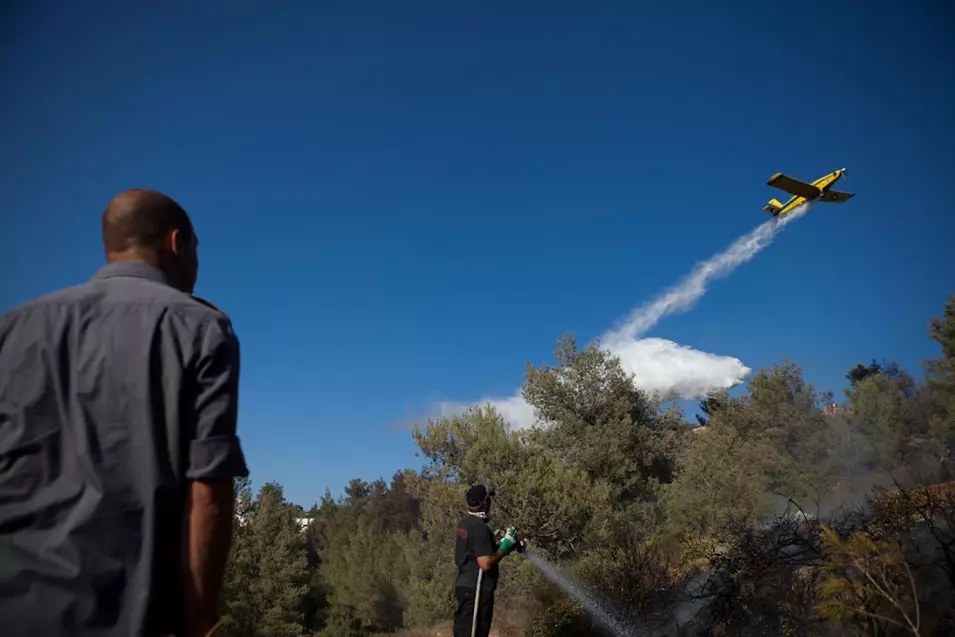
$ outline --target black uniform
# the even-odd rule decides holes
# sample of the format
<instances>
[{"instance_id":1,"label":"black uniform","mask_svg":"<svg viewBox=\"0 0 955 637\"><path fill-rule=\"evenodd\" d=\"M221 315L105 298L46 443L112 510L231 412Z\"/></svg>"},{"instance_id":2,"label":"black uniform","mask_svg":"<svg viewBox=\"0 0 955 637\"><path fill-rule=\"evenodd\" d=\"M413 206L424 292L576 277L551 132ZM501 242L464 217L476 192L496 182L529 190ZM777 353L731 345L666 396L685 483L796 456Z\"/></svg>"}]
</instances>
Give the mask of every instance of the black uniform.
<instances>
[{"instance_id":1,"label":"black uniform","mask_svg":"<svg viewBox=\"0 0 955 637\"><path fill-rule=\"evenodd\" d=\"M477 563L477 557L494 555L498 548L493 533L484 520L475 516L467 515L457 524L456 535L455 559L458 570L458 574L455 584L455 594L457 602L454 618L454 637L470 637L473 617L478 573L480 569ZM489 634L493 614L494 596L499 576L499 566L496 564L483 573L478 611L476 636L485 637Z\"/></svg>"}]
</instances>

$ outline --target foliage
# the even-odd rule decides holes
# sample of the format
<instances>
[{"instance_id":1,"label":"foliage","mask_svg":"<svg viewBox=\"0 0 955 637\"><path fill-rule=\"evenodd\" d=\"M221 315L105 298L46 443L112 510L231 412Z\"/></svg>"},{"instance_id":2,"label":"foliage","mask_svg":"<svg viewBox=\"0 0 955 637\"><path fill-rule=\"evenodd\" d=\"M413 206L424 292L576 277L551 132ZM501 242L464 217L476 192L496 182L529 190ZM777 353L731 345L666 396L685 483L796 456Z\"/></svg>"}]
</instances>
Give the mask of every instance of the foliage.
<instances>
[{"instance_id":1,"label":"foliage","mask_svg":"<svg viewBox=\"0 0 955 637\"><path fill-rule=\"evenodd\" d=\"M819 585L821 601L818 607L823 616L837 622L851 622L884 632L883 624L891 624L909 630L912 634L919 635L921 620L918 596L911 570L899 546L894 546L884 540L880 540L863 531L855 532L845 541L832 529L823 525L821 542L827 558L820 567L823 577Z\"/></svg>"},{"instance_id":2,"label":"foliage","mask_svg":"<svg viewBox=\"0 0 955 637\"><path fill-rule=\"evenodd\" d=\"M304 634L305 607L309 596L309 570L307 542L296 521L296 509L285 500L282 487L275 483L268 483L261 487L256 499L252 500L248 480L237 481L237 515L234 525L234 537L230 560L224 586L223 632L233 637L290 637Z\"/></svg>"},{"instance_id":3,"label":"foliage","mask_svg":"<svg viewBox=\"0 0 955 637\"><path fill-rule=\"evenodd\" d=\"M850 381L851 386L854 386L861 381L874 376L883 376L892 380L901 380L911 383L911 377L893 361L887 363L884 361L880 364L873 359L871 363L867 366L859 363L848 371L845 378Z\"/></svg>"},{"instance_id":4,"label":"foliage","mask_svg":"<svg viewBox=\"0 0 955 637\"><path fill-rule=\"evenodd\" d=\"M584 611L578 603L568 598L561 598L545 607L542 611L532 617L528 624L525 633L526 637L573 637L581 634L581 621Z\"/></svg>"},{"instance_id":5,"label":"foliage","mask_svg":"<svg viewBox=\"0 0 955 637\"><path fill-rule=\"evenodd\" d=\"M694 432L677 456L678 477L668 490L670 514L676 524L702 532L713 532L724 525L729 516L755 523L764 518L790 499L817 495L833 481L832 464L828 456L825 419L814 389L803 381L800 370L792 362L759 371L749 384L750 395L725 400L720 409L712 414L705 431Z\"/></svg>"},{"instance_id":6,"label":"foliage","mask_svg":"<svg viewBox=\"0 0 955 637\"><path fill-rule=\"evenodd\" d=\"M244 637L299 635L347 636L424 629L450 620L453 610L455 524L464 514L464 495L470 483L487 482L497 490L490 523L495 530L514 524L536 552L658 634L715 635L828 635L955 634L955 297L949 297L941 317L931 320L928 336L942 348L939 356L925 362L925 379L917 379L890 360L849 368L843 403L835 406L832 392L817 390L791 360L758 370L738 396L722 392L704 398L694 429L679 408L639 391L618 360L595 341L580 349L571 334L558 340L552 365L526 366L523 396L538 417L536 426L515 430L490 403L426 422L412 431L423 465L394 474L390 481L352 479L336 499L329 492L308 511L285 501L280 485L268 483L253 497L247 480L236 482L237 515L222 604L225 634ZM498 598L531 636L589 635L597 629L582 607L517 553L502 562ZM310 518L304 530L296 519Z\"/></svg>"},{"instance_id":7,"label":"foliage","mask_svg":"<svg viewBox=\"0 0 955 637\"><path fill-rule=\"evenodd\" d=\"M721 426L717 424L708 431L693 437L679 456L679 477L669 490L670 517L679 526L701 532L719 529L730 514L755 521L769 511L772 503L771 498L773 475L782 462L776 450L756 438L746 438L731 426Z\"/></svg>"},{"instance_id":8,"label":"foliage","mask_svg":"<svg viewBox=\"0 0 955 637\"><path fill-rule=\"evenodd\" d=\"M710 417L711 417L718 411L727 405L729 399L727 391L724 390L708 396L699 403L699 406L704 415L695 415L699 426L706 426Z\"/></svg>"},{"instance_id":9,"label":"foliage","mask_svg":"<svg viewBox=\"0 0 955 637\"><path fill-rule=\"evenodd\" d=\"M944 575L953 593L955 593L955 481L906 489L901 486L888 492L881 492L870 498L869 504L872 510L871 528L880 534L899 538L913 555L912 563L916 568L935 567Z\"/></svg>"},{"instance_id":10,"label":"foliage","mask_svg":"<svg viewBox=\"0 0 955 637\"><path fill-rule=\"evenodd\" d=\"M534 409L543 426L533 429L533 439L585 473L591 482L604 482L614 489L616 502L624 506L636 500L653 498L656 485L672 480L672 453L680 438L679 433L687 429L681 413L665 409L634 386L633 377L624 372L618 358L601 349L596 341L579 351L573 335L562 336L555 351L556 365L527 366L523 397Z\"/></svg>"},{"instance_id":11,"label":"foliage","mask_svg":"<svg viewBox=\"0 0 955 637\"><path fill-rule=\"evenodd\" d=\"M926 361L927 380L935 402L935 412L931 417L931 427L933 435L943 441L946 458L951 459L955 449L955 295L950 295L942 317L934 317L930 323L929 336L941 346L942 350L941 356Z\"/></svg>"},{"instance_id":12,"label":"foliage","mask_svg":"<svg viewBox=\"0 0 955 637\"><path fill-rule=\"evenodd\" d=\"M406 586L409 563L399 559L407 555L406 547L420 536L416 521L417 504L407 491L404 475L396 474L390 487L380 480L370 484L356 478L346 487L344 496L336 502L327 494L314 512L317 537L320 544L321 578L328 591L329 617L338 632L346 626L356 630L368 626L390 630L403 625L403 615L408 603Z\"/></svg>"},{"instance_id":13,"label":"foliage","mask_svg":"<svg viewBox=\"0 0 955 637\"><path fill-rule=\"evenodd\" d=\"M590 478L583 470L565 461L553 450L534 440L510 431L494 408L488 405L450 419L444 418L430 423L425 433L415 432L416 440L430 463L422 474L439 494L424 504L429 531L450 530L461 516L466 487L452 485L449 480L457 476L469 483L491 481L498 494L496 507L492 512L494 524L532 530L535 545L557 556L571 554L579 548L587 532L599 518L594 512L611 508L613 503L611 488L605 481Z\"/></svg>"}]
</instances>

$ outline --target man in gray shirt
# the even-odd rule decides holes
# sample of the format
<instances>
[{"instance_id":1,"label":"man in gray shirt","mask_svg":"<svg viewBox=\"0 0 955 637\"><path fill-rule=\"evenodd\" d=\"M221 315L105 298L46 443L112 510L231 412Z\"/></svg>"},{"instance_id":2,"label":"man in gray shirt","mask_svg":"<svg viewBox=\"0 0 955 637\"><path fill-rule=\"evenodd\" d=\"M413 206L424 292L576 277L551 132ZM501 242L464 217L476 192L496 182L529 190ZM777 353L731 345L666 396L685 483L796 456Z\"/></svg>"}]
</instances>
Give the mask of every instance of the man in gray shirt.
<instances>
[{"instance_id":1,"label":"man in gray shirt","mask_svg":"<svg viewBox=\"0 0 955 637\"><path fill-rule=\"evenodd\" d=\"M240 349L228 316L192 294L198 273L197 237L187 213L172 199L156 191L130 190L112 200L101 217L107 263L88 282L34 299L0 317L0 633L6 636L205 635L218 622L217 605L232 534L233 477L249 475L236 431Z\"/></svg>"}]
</instances>

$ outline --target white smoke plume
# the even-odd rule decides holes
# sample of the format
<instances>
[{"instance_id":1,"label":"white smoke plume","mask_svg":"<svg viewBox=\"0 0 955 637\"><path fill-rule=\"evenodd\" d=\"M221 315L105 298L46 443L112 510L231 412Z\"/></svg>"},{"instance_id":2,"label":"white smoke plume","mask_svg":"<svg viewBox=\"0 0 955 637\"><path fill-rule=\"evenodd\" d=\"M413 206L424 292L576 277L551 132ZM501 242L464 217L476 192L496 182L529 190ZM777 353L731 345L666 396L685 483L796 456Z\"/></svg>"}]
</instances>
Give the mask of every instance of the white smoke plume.
<instances>
[{"instance_id":1,"label":"white smoke plume","mask_svg":"<svg viewBox=\"0 0 955 637\"><path fill-rule=\"evenodd\" d=\"M618 357L625 372L634 374L634 385L650 393L658 393L664 398L699 399L715 389L729 388L737 384L747 377L751 370L736 358L708 353L661 338L642 338L608 344L601 342L602 346Z\"/></svg>"},{"instance_id":2,"label":"white smoke plume","mask_svg":"<svg viewBox=\"0 0 955 637\"><path fill-rule=\"evenodd\" d=\"M653 327L665 316L690 309L707 292L707 284L713 280L727 275L769 245L777 233L789 223L808 212L811 204L801 206L780 217L768 220L749 233L738 238L730 247L705 261L698 263L684 279L647 304L634 309L621 326L602 337L608 346L613 342L625 342L638 337Z\"/></svg>"},{"instance_id":3,"label":"white smoke plume","mask_svg":"<svg viewBox=\"0 0 955 637\"><path fill-rule=\"evenodd\" d=\"M738 359L700 351L660 338L640 338L666 316L690 310L707 291L709 284L714 280L728 275L768 246L779 232L788 224L806 214L812 203L799 207L780 217L770 219L732 243L728 248L695 266L687 276L646 304L635 308L622 322L599 338L601 346L618 356L625 371L634 375L634 384L641 389L668 398L696 400L713 391L730 388L742 382L752 371ZM511 426L520 429L535 424L534 412L518 391L513 396L505 398L489 398L481 402L491 402ZM441 415L451 415L467 408L466 404L445 402L438 405Z\"/></svg>"}]
</instances>

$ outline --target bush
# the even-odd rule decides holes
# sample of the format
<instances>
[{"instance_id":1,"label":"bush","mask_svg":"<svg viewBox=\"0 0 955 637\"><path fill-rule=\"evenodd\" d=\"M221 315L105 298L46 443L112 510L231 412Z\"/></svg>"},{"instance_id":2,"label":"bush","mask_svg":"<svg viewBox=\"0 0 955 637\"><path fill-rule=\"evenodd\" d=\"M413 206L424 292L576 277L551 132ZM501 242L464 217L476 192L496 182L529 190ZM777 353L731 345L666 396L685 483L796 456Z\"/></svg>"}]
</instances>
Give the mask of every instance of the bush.
<instances>
[{"instance_id":1,"label":"bush","mask_svg":"<svg viewBox=\"0 0 955 637\"><path fill-rule=\"evenodd\" d=\"M525 631L525 637L569 637L582 635L584 628L581 621L584 614L583 608L572 600L564 598L555 601L549 604L531 618Z\"/></svg>"}]
</instances>

